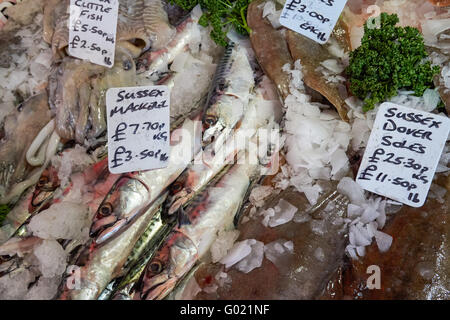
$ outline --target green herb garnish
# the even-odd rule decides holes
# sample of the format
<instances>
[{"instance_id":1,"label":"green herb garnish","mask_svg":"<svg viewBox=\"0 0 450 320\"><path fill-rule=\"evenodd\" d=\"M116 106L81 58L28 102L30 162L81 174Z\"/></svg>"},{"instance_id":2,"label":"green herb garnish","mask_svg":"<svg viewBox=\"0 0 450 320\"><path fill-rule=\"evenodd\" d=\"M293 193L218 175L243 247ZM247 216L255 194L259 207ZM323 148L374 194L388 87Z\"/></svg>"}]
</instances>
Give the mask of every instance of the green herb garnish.
<instances>
[{"instance_id":1,"label":"green herb garnish","mask_svg":"<svg viewBox=\"0 0 450 320\"><path fill-rule=\"evenodd\" d=\"M198 4L200 4L204 12L198 23L205 27L211 25L212 29L210 36L216 43L222 46L226 46L227 42L226 35L232 26L239 33L243 35L247 35L250 33L250 29L247 24L246 17L248 5L253 0L173 0L169 0L170 4L175 4L185 10L190 11Z\"/></svg>"},{"instance_id":2,"label":"green herb garnish","mask_svg":"<svg viewBox=\"0 0 450 320\"><path fill-rule=\"evenodd\" d=\"M432 82L434 75L438 74L441 69L437 66L432 67L430 61L425 61L428 55L425 49L423 38L418 29L411 27L398 27L399 18L396 14L390 15L382 13L380 17L380 28L373 27L373 20L368 20L364 27L364 33L361 46L350 53L350 64L346 71L349 77L351 93L364 100L363 111L374 109L375 105L397 95L398 89L402 88L414 91L415 96L422 96L426 89L432 87Z\"/></svg>"},{"instance_id":3,"label":"green herb garnish","mask_svg":"<svg viewBox=\"0 0 450 320\"><path fill-rule=\"evenodd\" d=\"M0 205L0 226L1 226L8 213L10 212L10 209L8 205Z\"/></svg>"}]
</instances>

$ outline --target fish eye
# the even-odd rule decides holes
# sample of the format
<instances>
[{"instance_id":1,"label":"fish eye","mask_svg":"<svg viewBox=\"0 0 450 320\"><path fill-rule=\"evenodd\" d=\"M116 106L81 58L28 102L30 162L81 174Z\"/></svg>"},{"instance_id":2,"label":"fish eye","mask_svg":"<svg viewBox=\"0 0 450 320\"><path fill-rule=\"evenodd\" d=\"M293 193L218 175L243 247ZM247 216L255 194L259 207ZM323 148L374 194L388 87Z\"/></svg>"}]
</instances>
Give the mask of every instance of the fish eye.
<instances>
[{"instance_id":1,"label":"fish eye","mask_svg":"<svg viewBox=\"0 0 450 320\"><path fill-rule=\"evenodd\" d=\"M46 176L42 176L39 180L37 184L38 187L42 187L46 185L49 181L48 177Z\"/></svg>"},{"instance_id":2,"label":"fish eye","mask_svg":"<svg viewBox=\"0 0 450 320\"><path fill-rule=\"evenodd\" d=\"M173 183L170 189L170 190L172 194L175 194L181 191L182 189L183 184L180 182L177 182Z\"/></svg>"},{"instance_id":3,"label":"fish eye","mask_svg":"<svg viewBox=\"0 0 450 320\"><path fill-rule=\"evenodd\" d=\"M132 64L131 61L127 60L126 60L124 61L123 62L123 69L126 71L130 70L132 68Z\"/></svg>"},{"instance_id":4,"label":"fish eye","mask_svg":"<svg viewBox=\"0 0 450 320\"><path fill-rule=\"evenodd\" d=\"M113 210L113 207L111 203L107 202L106 201L99 209L99 213L103 216L107 216L111 214Z\"/></svg>"},{"instance_id":5,"label":"fish eye","mask_svg":"<svg viewBox=\"0 0 450 320\"><path fill-rule=\"evenodd\" d=\"M218 120L216 116L212 115L207 115L205 118L205 125L208 129L209 128L217 123L217 119Z\"/></svg>"},{"instance_id":6,"label":"fish eye","mask_svg":"<svg viewBox=\"0 0 450 320\"><path fill-rule=\"evenodd\" d=\"M150 264L150 271L155 274L159 274L162 270L162 265L160 261L155 261Z\"/></svg>"}]
</instances>

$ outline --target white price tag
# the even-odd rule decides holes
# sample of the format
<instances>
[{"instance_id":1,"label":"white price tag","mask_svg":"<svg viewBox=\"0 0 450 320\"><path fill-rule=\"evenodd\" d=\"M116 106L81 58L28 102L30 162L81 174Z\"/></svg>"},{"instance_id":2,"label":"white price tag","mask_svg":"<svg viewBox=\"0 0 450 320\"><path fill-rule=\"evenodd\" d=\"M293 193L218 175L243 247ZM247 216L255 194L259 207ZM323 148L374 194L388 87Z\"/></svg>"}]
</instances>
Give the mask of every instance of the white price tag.
<instances>
[{"instance_id":1,"label":"white price tag","mask_svg":"<svg viewBox=\"0 0 450 320\"><path fill-rule=\"evenodd\" d=\"M372 192L414 207L421 207L425 202L441 155L450 131L450 119L441 116L385 102L380 106L356 180L361 187Z\"/></svg>"},{"instance_id":2,"label":"white price tag","mask_svg":"<svg viewBox=\"0 0 450 320\"><path fill-rule=\"evenodd\" d=\"M112 67L114 62L119 0L91 0L87 1L79 0L70 0L70 6L69 33L69 54L80 59L84 59L96 64L108 67Z\"/></svg>"},{"instance_id":3,"label":"white price tag","mask_svg":"<svg viewBox=\"0 0 450 320\"><path fill-rule=\"evenodd\" d=\"M347 0L287 0L283 9L280 19L280 24L317 42L323 44L327 42L336 24L338 19L346 4Z\"/></svg>"},{"instance_id":4,"label":"white price tag","mask_svg":"<svg viewBox=\"0 0 450 320\"><path fill-rule=\"evenodd\" d=\"M112 88L108 90L106 95L108 128L108 152L110 172L115 174L128 172L162 168L168 166L170 146L170 92L167 86L147 86L145 87L132 87Z\"/></svg>"}]
</instances>

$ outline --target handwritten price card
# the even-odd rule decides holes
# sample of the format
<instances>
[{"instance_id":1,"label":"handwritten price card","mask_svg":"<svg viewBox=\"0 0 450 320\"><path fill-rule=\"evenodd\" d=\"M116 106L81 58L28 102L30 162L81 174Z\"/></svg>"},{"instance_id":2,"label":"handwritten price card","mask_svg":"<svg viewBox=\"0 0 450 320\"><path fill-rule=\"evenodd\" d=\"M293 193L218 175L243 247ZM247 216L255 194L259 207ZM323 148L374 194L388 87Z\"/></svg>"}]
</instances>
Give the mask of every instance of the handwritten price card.
<instances>
[{"instance_id":1,"label":"handwritten price card","mask_svg":"<svg viewBox=\"0 0 450 320\"><path fill-rule=\"evenodd\" d=\"M414 207L420 207L424 204L442 152L450 131L450 122L448 118L389 103L383 103L379 109L369 141L356 180L361 187L367 190Z\"/></svg>"},{"instance_id":2,"label":"handwritten price card","mask_svg":"<svg viewBox=\"0 0 450 320\"><path fill-rule=\"evenodd\" d=\"M69 34L69 54L78 58L88 60L96 64L112 68L114 61L117 23L118 15L119 0L70 0L70 7Z\"/></svg>"},{"instance_id":3,"label":"handwritten price card","mask_svg":"<svg viewBox=\"0 0 450 320\"><path fill-rule=\"evenodd\" d=\"M113 174L162 168L168 165L170 146L170 93L167 86L148 86L146 87L132 87L112 88L108 90L106 96L108 124L108 146L109 168Z\"/></svg>"},{"instance_id":4,"label":"handwritten price card","mask_svg":"<svg viewBox=\"0 0 450 320\"><path fill-rule=\"evenodd\" d=\"M348 0L287 0L283 9L280 19L280 24L317 42L323 44L327 42L347 1Z\"/></svg>"}]
</instances>

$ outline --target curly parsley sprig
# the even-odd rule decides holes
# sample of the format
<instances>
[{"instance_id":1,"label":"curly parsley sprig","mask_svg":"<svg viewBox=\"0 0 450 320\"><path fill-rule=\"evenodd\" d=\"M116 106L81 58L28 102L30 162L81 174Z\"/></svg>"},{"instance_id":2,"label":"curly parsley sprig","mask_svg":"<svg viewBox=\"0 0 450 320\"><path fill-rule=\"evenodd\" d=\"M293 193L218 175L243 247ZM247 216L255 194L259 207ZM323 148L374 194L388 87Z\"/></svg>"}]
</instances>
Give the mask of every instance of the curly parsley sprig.
<instances>
[{"instance_id":1,"label":"curly parsley sprig","mask_svg":"<svg viewBox=\"0 0 450 320\"><path fill-rule=\"evenodd\" d=\"M226 46L227 42L226 36L229 30L233 28L239 33L243 35L247 35L250 33L250 29L247 24L246 17L248 5L253 0L169 0L170 4L175 4L187 11L191 10L198 4L200 4L204 12L198 23L205 27L211 25L212 29L210 34L212 39L219 45Z\"/></svg>"},{"instance_id":2,"label":"curly parsley sprig","mask_svg":"<svg viewBox=\"0 0 450 320\"><path fill-rule=\"evenodd\" d=\"M389 15L383 12L380 17L380 28L371 27L373 21L366 21L361 46L350 53L350 64L346 71L349 77L350 89L353 94L364 100L363 111L374 109L375 105L397 95L398 89L402 88L414 91L416 96L422 96L425 90L433 86L432 82L434 75L438 74L441 69L437 66L432 67L430 62L426 59L428 55L425 49L423 38L418 29L411 27L398 27L399 17L395 14Z\"/></svg>"}]
</instances>

